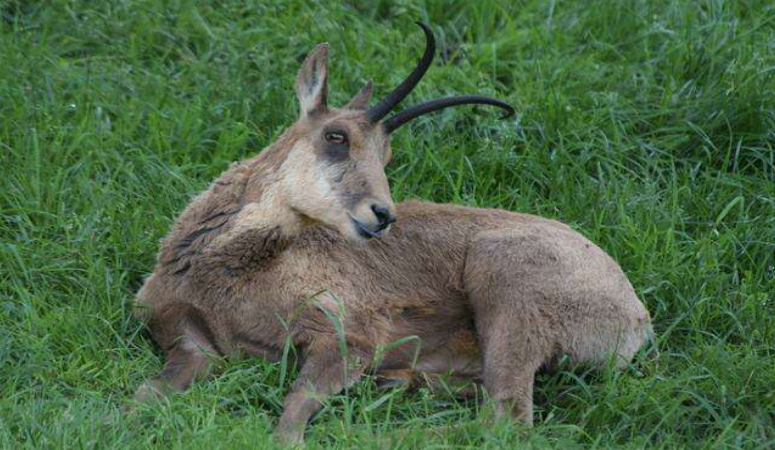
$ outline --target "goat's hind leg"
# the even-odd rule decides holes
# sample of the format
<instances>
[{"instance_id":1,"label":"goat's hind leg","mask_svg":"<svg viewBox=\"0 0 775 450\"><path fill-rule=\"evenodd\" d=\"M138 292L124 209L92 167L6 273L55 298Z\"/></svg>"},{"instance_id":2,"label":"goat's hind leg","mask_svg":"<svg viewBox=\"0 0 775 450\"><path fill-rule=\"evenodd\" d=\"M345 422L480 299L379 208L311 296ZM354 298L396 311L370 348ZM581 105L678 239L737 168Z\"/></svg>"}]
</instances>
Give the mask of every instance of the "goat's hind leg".
<instances>
[{"instance_id":1,"label":"goat's hind leg","mask_svg":"<svg viewBox=\"0 0 775 450\"><path fill-rule=\"evenodd\" d=\"M650 334L650 317L617 264L600 249L579 236L560 227L537 228L525 226L518 229L483 232L472 241L466 261L465 280L484 357L484 380L486 388L502 410L510 407L503 400L512 401L512 415L529 423L531 419L533 373L560 355L568 355L574 363L600 363L615 355L619 367L625 366Z\"/></svg>"},{"instance_id":2,"label":"goat's hind leg","mask_svg":"<svg viewBox=\"0 0 775 450\"><path fill-rule=\"evenodd\" d=\"M476 323L483 359L483 370L482 377L485 389L494 403L496 418L509 417L529 425L533 424L533 390L535 374L542 365L551 358L552 344L546 329L542 327L542 321L530 293L520 292L513 287L494 283L488 283L472 290L471 300L474 307Z\"/></svg>"},{"instance_id":3,"label":"goat's hind leg","mask_svg":"<svg viewBox=\"0 0 775 450\"><path fill-rule=\"evenodd\" d=\"M510 418L529 425L533 425L533 391L535 374L548 358L548 353L540 338L540 331L531 322L519 320L507 312L493 312L490 317L477 318L477 327L481 330L480 335L483 357L483 382L488 395L494 403L496 418Z\"/></svg>"},{"instance_id":4,"label":"goat's hind leg","mask_svg":"<svg viewBox=\"0 0 775 450\"><path fill-rule=\"evenodd\" d=\"M552 325L541 309L544 293L535 279L536 271L540 272L546 259L540 244L517 233L494 232L481 234L471 245L466 262L465 279L470 303L475 315L475 323L483 359L483 382L489 397L493 400L497 417L510 417L529 425L533 424L533 390L535 374L552 356L555 350Z\"/></svg>"}]
</instances>

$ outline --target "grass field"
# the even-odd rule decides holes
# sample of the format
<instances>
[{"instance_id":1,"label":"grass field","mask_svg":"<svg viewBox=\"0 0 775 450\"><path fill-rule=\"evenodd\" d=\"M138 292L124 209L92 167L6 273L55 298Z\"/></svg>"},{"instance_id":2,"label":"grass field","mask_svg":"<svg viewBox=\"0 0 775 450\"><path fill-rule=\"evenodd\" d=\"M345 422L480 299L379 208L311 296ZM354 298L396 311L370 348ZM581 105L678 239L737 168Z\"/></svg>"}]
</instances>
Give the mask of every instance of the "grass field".
<instances>
[{"instance_id":1,"label":"grass field","mask_svg":"<svg viewBox=\"0 0 775 450\"><path fill-rule=\"evenodd\" d=\"M259 152L297 117L292 82L301 59L317 42L331 42L332 102L343 102L372 77L379 97L403 78L423 49L423 38L413 20L429 22L439 38L440 58L407 103L458 93L479 93L505 99L518 108L517 119L499 123L487 108L459 108L423 118L395 135L389 176L395 200L418 198L535 213L568 222L618 259L654 318L660 354L622 373L566 371L538 378L536 427L530 431L506 425L487 429L476 419L481 405L440 392L379 391L371 380L330 401L308 428L307 445L355 448L654 447L775 447L775 4L768 0L538 1L339 2L275 1L0 1L0 445L4 448L158 448L274 447L270 434L289 383L278 367L259 361L230 362L185 394L124 416L120 411L138 385L162 366L160 351L130 311L134 293L154 265L157 244L189 199L231 163Z\"/></svg>"}]
</instances>

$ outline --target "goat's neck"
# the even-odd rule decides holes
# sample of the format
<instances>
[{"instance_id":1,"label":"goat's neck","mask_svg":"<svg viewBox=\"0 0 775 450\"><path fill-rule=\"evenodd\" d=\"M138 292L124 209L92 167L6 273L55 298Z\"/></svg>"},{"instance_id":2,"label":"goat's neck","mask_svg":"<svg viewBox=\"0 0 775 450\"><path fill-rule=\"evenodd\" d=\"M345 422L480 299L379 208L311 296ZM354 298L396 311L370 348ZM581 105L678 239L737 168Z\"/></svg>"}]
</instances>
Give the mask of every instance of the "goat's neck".
<instances>
[{"instance_id":1,"label":"goat's neck","mask_svg":"<svg viewBox=\"0 0 775 450\"><path fill-rule=\"evenodd\" d=\"M234 165L217 179L206 192L197 197L178 218L172 232L163 240L159 257L161 269L177 274L188 272L192 265L192 257L205 256L202 261L236 269L249 251L251 261L272 259L294 237L300 233L306 224L302 218L287 206L280 189L281 169L290 144L286 134L274 144L255 157Z\"/></svg>"},{"instance_id":2,"label":"goat's neck","mask_svg":"<svg viewBox=\"0 0 775 450\"><path fill-rule=\"evenodd\" d=\"M288 206L280 187L281 155L273 155L278 149L270 148L252 161L244 163L250 167L250 175L243 194L243 205L234 218L229 230L216 238L212 245L217 247L228 243L248 234L255 238L263 232L282 238L274 242L286 242L299 234L309 223L301 216Z\"/></svg>"}]
</instances>

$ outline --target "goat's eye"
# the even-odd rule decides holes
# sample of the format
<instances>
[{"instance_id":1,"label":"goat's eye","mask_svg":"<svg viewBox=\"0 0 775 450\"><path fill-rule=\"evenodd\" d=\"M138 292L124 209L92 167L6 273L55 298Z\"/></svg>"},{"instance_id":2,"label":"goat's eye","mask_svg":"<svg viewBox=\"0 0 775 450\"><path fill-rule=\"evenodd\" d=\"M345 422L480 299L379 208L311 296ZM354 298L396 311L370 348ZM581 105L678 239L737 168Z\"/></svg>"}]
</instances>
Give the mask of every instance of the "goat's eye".
<instances>
[{"instance_id":1,"label":"goat's eye","mask_svg":"<svg viewBox=\"0 0 775 450\"><path fill-rule=\"evenodd\" d=\"M337 131L334 131L325 133L325 138L327 142L337 145L343 145L348 143L348 139L346 133Z\"/></svg>"}]
</instances>

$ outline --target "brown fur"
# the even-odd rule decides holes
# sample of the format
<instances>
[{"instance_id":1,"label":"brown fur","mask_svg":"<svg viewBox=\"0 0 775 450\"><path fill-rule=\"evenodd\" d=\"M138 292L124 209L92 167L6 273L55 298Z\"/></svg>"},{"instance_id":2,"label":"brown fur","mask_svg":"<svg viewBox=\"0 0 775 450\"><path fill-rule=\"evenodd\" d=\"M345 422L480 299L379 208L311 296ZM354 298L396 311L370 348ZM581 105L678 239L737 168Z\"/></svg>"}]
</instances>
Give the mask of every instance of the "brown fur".
<instances>
[{"instance_id":1,"label":"brown fur","mask_svg":"<svg viewBox=\"0 0 775 450\"><path fill-rule=\"evenodd\" d=\"M227 356L246 354L278 361L288 338L301 352L303 362L277 427L278 434L291 441L301 440L306 423L325 397L341 390L370 368L386 378L414 382L452 372L456 378L482 382L501 413L532 423L532 390L535 371L567 354L573 361L601 363L613 355L624 366L647 338L650 328L648 314L617 264L599 248L562 223L524 214L413 201L393 207L383 169L390 157L389 139L378 126L365 121L361 109L330 110L325 101L327 90L325 64L326 46L318 46L301 69L296 87L302 107L301 118L274 144L255 157L231 167L188 206L162 244L156 268L138 293L137 315L147 321L150 331L169 357L164 369L136 393L138 399L187 387L193 379L206 373L214 355ZM367 241L353 231L351 217L368 223L369 206L376 201L397 214L399 219L388 233ZM327 157L320 133L332 125L346 129L350 138L348 158ZM360 109L371 90L370 85L354 99ZM413 335L417 337L395 347L390 344ZM346 342L346 355L340 354L340 338Z\"/></svg>"}]
</instances>

